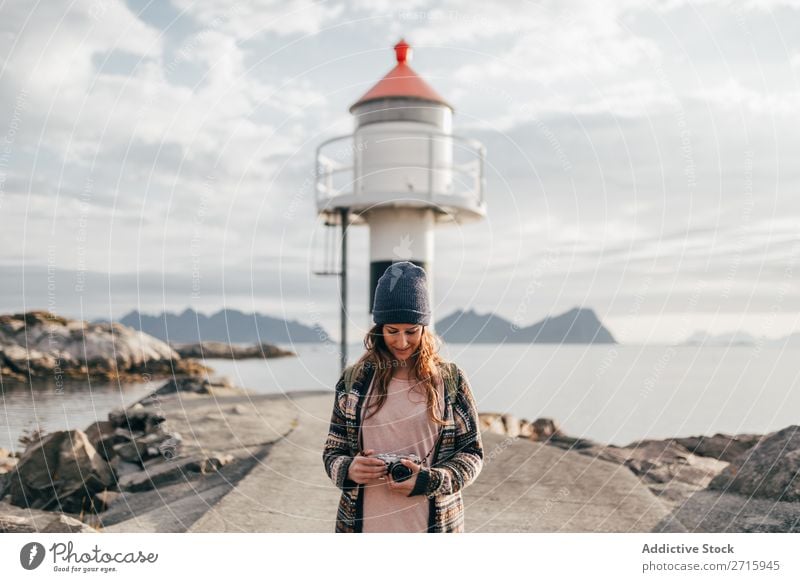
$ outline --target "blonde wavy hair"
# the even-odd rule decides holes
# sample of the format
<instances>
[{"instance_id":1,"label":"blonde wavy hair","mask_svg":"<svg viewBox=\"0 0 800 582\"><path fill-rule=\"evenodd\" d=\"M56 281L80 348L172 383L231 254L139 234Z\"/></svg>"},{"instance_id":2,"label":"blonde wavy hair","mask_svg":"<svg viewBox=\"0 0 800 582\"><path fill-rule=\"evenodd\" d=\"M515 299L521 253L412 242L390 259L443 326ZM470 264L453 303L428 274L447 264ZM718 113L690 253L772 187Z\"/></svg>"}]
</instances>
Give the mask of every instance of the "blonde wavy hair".
<instances>
[{"instance_id":1,"label":"blonde wavy hair","mask_svg":"<svg viewBox=\"0 0 800 582\"><path fill-rule=\"evenodd\" d=\"M413 375L421 381L416 388L424 390L427 399L428 417L435 424L444 425L445 421L438 415L440 404L439 391L435 388L442 381L439 365L446 362L438 353L442 343L442 339L428 328L424 324L418 349L411 357ZM389 350L385 342L383 331L384 324L375 324L367 333L364 339L365 352L358 361L357 365L368 364L375 369L374 392L366 409L375 408L364 417L368 418L378 412L387 399L387 388L392 376L393 369L401 365Z\"/></svg>"}]
</instances>

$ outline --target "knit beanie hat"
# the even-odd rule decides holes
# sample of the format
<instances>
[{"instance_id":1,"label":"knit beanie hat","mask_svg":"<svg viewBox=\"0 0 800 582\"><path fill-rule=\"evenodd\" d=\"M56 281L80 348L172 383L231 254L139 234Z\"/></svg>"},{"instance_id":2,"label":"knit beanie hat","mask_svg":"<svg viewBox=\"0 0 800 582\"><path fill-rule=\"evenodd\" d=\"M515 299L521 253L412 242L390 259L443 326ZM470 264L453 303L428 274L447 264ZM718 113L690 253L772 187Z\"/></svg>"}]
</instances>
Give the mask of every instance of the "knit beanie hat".
<instances>
[{"instance_id":1,"label":"knit beanie hat","mask_svg":"<svg viewBox=\"0 0 800 582\"><path fill-rule=\"evenodd\" d=\"M408 261L402 261L391 264L379 279L375 291L373 310L373 320L375 324L400 323L429 325L431 316L429 303L426 273L424 269Z\"/></svg>"}]
</instances>

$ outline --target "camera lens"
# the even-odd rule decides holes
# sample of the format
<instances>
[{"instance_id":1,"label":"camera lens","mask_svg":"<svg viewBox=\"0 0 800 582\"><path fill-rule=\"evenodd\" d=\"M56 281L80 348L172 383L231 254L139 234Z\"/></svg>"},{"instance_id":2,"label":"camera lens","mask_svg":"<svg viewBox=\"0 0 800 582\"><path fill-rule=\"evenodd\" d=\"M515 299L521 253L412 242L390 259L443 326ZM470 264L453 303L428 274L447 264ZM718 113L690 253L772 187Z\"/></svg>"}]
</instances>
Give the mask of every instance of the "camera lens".
<instances>
[{"instance_id":1,"label":"camera lens","mask_svg":"<svg viewBox=\"0 0 800 582\"><path fill-rule=\"evenodd\" d=\"M401 482L410 478L412 474L412 470L404 465L400 463L393 463L389 470L393 480L397 482Z\"/></svg>"}]
</instances>

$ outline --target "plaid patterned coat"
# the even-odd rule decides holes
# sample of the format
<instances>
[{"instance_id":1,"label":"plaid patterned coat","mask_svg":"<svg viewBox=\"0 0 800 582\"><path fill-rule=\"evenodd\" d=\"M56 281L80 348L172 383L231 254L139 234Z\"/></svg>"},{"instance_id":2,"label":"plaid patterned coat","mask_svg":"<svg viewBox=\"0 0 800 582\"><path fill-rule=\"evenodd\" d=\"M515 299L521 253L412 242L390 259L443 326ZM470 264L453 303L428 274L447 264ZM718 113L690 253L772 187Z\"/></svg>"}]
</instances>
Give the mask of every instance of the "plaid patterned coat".
<instances>
[{"instance_id":1,"label":"plaid patterned coat","mask_svg":"<svg viewBox=\"0 0 800 582\"><path fill-rule=\"evenodd\" d=\"M483 467L483 449L477 411L469 383L462 370L454 365L457 372L457 394L454 402L445 389L445 424L436 446L430 468L420 470L414 488L408 496L425 495L429 501L429 513L428 532L464 532L464 509L461 490L473 482ZM359 449L361 407L374 373L374 367L366 366L355 380L348 395L345 391L344 373L337 382L329 432L323 449L323 460L326 472L332 481L342 492L338 506L335 533L360 533L363 517L363 486L347 478L348 468Z\"/></svg>"}]
</instances>

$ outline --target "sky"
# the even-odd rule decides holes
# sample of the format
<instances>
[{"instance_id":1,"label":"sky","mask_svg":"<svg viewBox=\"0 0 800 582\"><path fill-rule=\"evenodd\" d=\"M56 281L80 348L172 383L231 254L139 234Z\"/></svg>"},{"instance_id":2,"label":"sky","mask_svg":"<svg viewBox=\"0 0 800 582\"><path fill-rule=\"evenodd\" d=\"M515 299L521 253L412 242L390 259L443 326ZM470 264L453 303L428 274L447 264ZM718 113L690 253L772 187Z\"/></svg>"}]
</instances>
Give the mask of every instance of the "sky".
<instances>
[{"instance_id":1,"label":"sky","mask_svg":"<svg viewBox=\"0 0 800 582\"><path fill-rule=\"evenodd\" d=\"M799 146L800 1L784 1L473 1L341 2L108 0L28 2L0 2L0 313L47 309L69 317L117 319L134 309L150 314L191 308L209 314L228 307L319 325L338 336L338 278L314 275L325 263L326 228L316 213L313 178L315 149L322 141L353 132L349 106L394 66L393 45L402 37L414 47L411 66L454 106L454 132L486 145L487 215L481 222L437 227L432 270L435 320L461 308L494 313L524 326L579 306L593 309L618 340L627 343L675 342L700 330L775 338L799 330L800 175ZM367 227L352 227L348 241L350 338L358 339L368 327L369 245Z\"/></svg>"}]
</instances>

